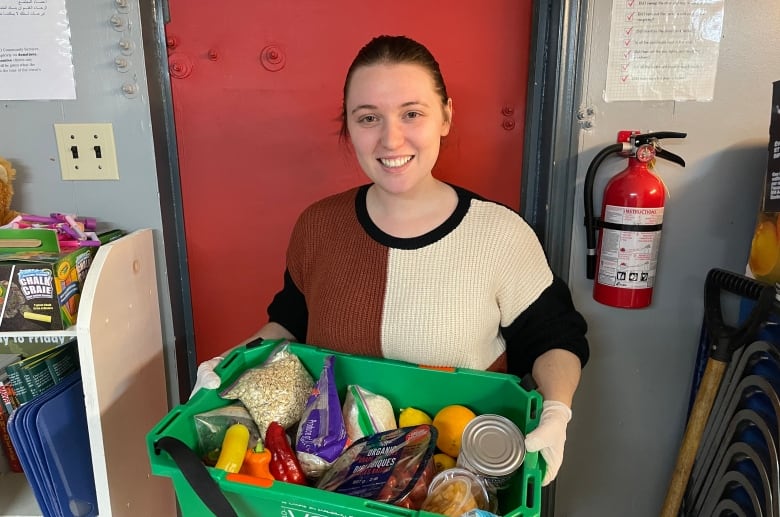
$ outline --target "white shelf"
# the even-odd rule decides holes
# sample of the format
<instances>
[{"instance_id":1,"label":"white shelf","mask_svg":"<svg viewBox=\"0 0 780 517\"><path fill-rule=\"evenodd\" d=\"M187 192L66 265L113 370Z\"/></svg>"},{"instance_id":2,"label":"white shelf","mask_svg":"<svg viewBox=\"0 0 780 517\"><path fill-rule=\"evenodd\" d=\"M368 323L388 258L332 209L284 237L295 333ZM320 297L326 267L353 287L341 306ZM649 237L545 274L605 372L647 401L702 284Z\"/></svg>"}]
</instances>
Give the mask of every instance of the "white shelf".
<instances>
[{"instance_id":1,"label":"white shelf","mask_svg":"<svg viewBox=\"0 0 780 517\"><path fill-rule=\"evenodd\" d=\"M0 332L0 346L5 338L56 339L75 337L78 343L91 455L98 507L101 517L176 516L175 494L169 480L151 474L145 439L146 434L168 411L167 395L152 230L147 229L134 232L99 248L83 285L77 325L64 331L38 332ZM23 474L0 473L0 517L38 517L42 515L31 488Z\"/></svg>"},{"instance_id":2,"label":"white shelf","mask_svg":"<svg viewBox=\"0 0 780 517\"><path fill-rule=\"evenodd\" d=\"M16 473L5 473L0 475L0 515L19 517L41 517L42 513L31 488L24 474Z\"/></svg>"}]
</instances>

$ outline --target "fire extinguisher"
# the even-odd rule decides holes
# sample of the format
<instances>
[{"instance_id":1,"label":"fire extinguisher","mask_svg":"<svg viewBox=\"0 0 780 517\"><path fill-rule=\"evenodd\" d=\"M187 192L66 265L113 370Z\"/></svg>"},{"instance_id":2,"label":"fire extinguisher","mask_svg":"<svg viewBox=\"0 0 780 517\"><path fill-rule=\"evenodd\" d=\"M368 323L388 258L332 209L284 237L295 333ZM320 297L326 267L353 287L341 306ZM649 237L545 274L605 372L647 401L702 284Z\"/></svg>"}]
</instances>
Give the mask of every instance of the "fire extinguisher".
<instances>
[{"instance_id":1,"label":"fire extinguisher","mask_svg":"<svg viewBox=\"0 0 780 517\"><path fill-rule=\"evenodd\" d=\"M650 170L657 157L685 166L683 158L661 148L658 140L666 138L685 138L688 134L676 132L654 132L642 134L638 131L619 131L617 142L599 151L590 164L586 176L584 188L585 219L587 248L587 279L594 279L593 298L602 304L622 308L643 308L651 303L660 241L666 191L663 181ZM600 219L593 215L593 183L598 168L606 157L613 154L628 158L628 167L612 178L605 187ZM598 247L596 243L596 229L599 228Z\"/></svg>"}]
</instances>

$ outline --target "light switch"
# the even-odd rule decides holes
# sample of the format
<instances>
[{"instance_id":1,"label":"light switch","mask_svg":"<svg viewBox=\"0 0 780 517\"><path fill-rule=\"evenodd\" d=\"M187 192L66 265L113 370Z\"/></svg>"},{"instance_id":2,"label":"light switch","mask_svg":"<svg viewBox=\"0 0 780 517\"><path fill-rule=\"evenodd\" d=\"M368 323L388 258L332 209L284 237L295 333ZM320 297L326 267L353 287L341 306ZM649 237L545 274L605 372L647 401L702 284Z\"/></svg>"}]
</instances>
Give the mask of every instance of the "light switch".
<instances>
[{"instance_id":1,"label":"light switch","mask_svg":"<svg viewBox=\"0 0 780 517\"><path fill-rule=\"evenodd\" d=\"M54 124L56 138L62 176L63 180L115 180L119 179L113 128L112 123L98 123L96 124Z\"/></svg>"}]
</instances>

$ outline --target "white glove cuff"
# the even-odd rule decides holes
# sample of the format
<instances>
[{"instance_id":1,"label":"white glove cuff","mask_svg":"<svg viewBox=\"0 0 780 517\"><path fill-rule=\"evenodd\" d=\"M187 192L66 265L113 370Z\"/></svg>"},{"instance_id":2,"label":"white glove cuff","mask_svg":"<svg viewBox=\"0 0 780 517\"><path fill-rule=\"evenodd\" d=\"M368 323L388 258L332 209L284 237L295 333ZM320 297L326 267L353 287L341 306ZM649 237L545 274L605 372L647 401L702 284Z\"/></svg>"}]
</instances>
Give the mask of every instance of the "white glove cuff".
<instances>
[{"instance_id":1,"label":"white glove cuff","mask_svg":"<svg viewBox=\"0 0 780 517\"><path fill-rule=\"evenodd\" d=\"M556 416L556 418L562 418L568 425L573 415L572 410L565 403L552 400L548 400L543 402L542 418L545 418L545 414L549 415L549 417Z\"/></svg>"}]
</instances>

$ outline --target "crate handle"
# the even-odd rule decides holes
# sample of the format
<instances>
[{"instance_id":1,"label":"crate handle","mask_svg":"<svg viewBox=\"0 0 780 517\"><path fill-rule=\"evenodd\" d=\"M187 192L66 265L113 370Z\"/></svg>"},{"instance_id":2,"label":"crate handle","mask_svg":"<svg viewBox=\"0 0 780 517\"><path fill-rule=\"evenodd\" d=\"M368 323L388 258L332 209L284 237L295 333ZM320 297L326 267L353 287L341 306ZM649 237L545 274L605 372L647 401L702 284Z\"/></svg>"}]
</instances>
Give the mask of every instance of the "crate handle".
<instances>
[{"instance_id":1,"label":"crate handle","mask_svg":"<svg viewBox=\"0 0 780 517\"><path fill-rule=\"evenodd\" d=\"M241 354L237 349L231 353L215 367L215 373L221 372L227 369Z\"/></svg>"},{"instance_id":2,"label":"crate handle","mask_svg":"<svg viewBox=\"0 0 780 517\"><path fill-rule=\"evenodd\" d=\"M176 408L170 413L163 418L157 427L155 435L159 435L163 433L182 413L181 409Z\"/></svg>"},{"instance_id":3,"label":"crate handle","mask_svg":"<svg viewBox=\"0 0 780 517\"><path fill-rule=\"evenodd\" d=\"M364 505L367 509L371 509L383 512L383 513L400 515L401 516L414 516L417 512L409 510L400 507L391 505L386 503L381 503L373 501L365 501Z\"/></svg>"},{"instance_id":4,"label":"crate handle","mask_svg":"<svg viewBox=\"0 0 780 517\"><path fill-rule=\"evenodd\" d=\"M526 490L524 498L525 499L524 503L526 508L533 509L536 505L536 490L537 484L541 481L537 472L532 472L527 476L526 480L526 484L525 488Z\"/></svg>"},{"instance_id":5,"label":"crate handle","mask_svg":"<svg viewBox=\"0 0 780 517\"><path fill-rule=\"evenodd\" d=\"M166 451L179 468L187 482L206 507L217 517L237 517L237 514L224 494L220 491L219 486L200 459L190 447L176 437L164 436L155 442L155 452L159 455L161 451Z\"/></svg>"}]
</instances>

